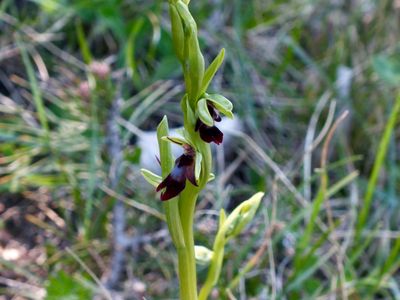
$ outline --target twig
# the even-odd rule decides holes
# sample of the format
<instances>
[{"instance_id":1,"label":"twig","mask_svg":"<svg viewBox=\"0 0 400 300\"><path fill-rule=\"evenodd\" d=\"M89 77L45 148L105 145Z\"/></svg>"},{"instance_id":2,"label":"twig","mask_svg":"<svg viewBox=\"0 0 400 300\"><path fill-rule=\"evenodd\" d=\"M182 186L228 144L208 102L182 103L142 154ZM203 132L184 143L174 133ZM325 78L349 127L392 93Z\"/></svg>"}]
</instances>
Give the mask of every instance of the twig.
<instances>
[{"instance_id":1,"label":"twig","mask_svg":"<svg viewBox=\"0 0 400 300\"><path fill-rule=\"evenodd\" d=\"M139 210L155 217L161 220L165 221L165 215L161 213L155 209L147 205L138 202L134 200L120 194L106 186L103 185L99 187L106 193L110 196L115 198L123 202L128 205L133 207Z\"/></svg>"},{"instance_id":2,"label":"twig","mask_svg":"<svg viewBox=\"0 0 400 300\"><path fill-rule=\"evenodd\" d=\"M91 277L98 285L102 291L104 295L108 300L112 300L112 298L109 292L99 279L93 272L72 250L68 247L65 248L65 249L81 266Z\"/></svg>"},{"instance_id":3,"label":"twig","mask_svg":"<svg viewBox=\"0 0 400 300\"><path fill-rule=\"evenodd\" d=\"M263 241L261 245L257 251L250 259L246 264L244 267L235 277L230 283L227 289L227 290L231 290L236 287L239 282L240 279L248 272L259 263L268 247L270 243L272 235L276 230L281 230L282 228L282 224L276 223L274 224L270 224L270 226L266 231L264 235Z\"/></svg>"},{"instance_id":4,"label":"twig","mask_svg":"<svg viewBox=\"0 0 400 300\"><path fill-rule=\"evenodd\" d=\"M29 294L29 298L32 299L39 300L44 299L46 294L46 290L37 286L30 284L11 279L3 277L0 277L0 284L4 285L12 289L16 289L19 293L24 294Z\"/></svg>"},{"instance_id":5,"label":"twig","mask_svg":"<svg viewBox=\"0 0 400 300\"><path fill-rule=\"evenodd\" d=\"M304 148L303 166L304 186L304 197L307 201L311 201L311 169L312 151L309 151L310 148L311 150L317 125L319 117L323 109L327 103L330 97L330 93L325 93L319 100L312 116L311 117L308 127L305 139Z\"/></svg>"},{"instance_id":6,"label":"twig","mask_svg":"<svg viewBox=\"0 0 400 300\"><path fill-rule=\"evenodd\" d=\"M111 160L109 175L111 189L117 190L120 179L122 169L121 166L123 158L122 155L122 149L121 140L117 120L120 114L122 100L117 97L112 103L109 113L107 123L107 131L106 135L108 156ZM116 198L113 210L113 250L111 261L110 273L107 280L106 285L108 288L113 289L120 280L123 268L125 257L125 251L126 247L122 244L125 239L125 209L124 204L120 199Z\"/></svg>"},{"instance_id":7,"label":"twig","mask_svg":"<svg viewBox=\"0 0 400 300\"><path fill-rule=\"evenodd\" d=\"M322 181L321 185L324 185L324 188L327 189L327 184L326 165L327 163L329 146L332 138L335 132L338 127L347 116L349 111L345 110L334 123L332 127L328 133L322 149L321 158L321 168L323 173L322 176ZM339 288L341 292L343 299L347 299L347 295L345 291L344 285L345 281L344 268L340 249L340 245L335 234L333 232L332 239L334 248L336 253L335 257L336 259L336 263L339 279ZM333 230L335 225L334 225L331 206L328 198L324 202L326 206L327 218L329 227ZM327 197L326 193L324 197Z\"/></svg>"}]
</instances>

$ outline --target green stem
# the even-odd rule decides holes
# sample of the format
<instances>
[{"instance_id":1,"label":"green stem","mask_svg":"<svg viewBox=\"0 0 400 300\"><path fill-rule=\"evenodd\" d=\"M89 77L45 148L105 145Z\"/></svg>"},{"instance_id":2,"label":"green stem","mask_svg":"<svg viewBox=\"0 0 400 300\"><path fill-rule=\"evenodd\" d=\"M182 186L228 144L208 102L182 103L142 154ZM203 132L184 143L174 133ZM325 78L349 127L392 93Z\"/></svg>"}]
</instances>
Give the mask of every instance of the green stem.
<instances>
[{"instance_id":1,"label":"green stem","mask_svg":"<svg viewBox=\"0 0 400 300\"><path fill-rule=\"evenodd\" d=\"M186 247L179 249L178 248L179 269L180 291L180 299L185 300L197 300L197 279L195 258L194 247L193 226L194 211L198 194L198 188L194 187L188 181L187 186L180 196L179 205L180 203L180 216L182 224L183 234Z\"/></svg>"},{"instance_id":2,"label":"green stem","mask_svg":"<svg viewBox=\"0 0 400 300\"><path fill-rule=\"evenodd\" d=\"M225 236L225 232L219 232L215 240L213 250L214 253L207 276L206 280L200 291L199 300L206 300L208 297L213 287L217 282L221 272L222 265L224 254Z\"/></svg>"}]
</instances>

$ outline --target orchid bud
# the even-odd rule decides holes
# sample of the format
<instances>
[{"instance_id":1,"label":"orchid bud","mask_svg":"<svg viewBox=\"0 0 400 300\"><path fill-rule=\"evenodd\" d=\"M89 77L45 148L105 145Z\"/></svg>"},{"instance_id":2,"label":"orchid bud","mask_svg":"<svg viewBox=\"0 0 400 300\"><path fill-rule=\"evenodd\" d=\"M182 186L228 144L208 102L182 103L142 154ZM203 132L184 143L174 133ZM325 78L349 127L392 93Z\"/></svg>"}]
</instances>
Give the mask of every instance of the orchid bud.
<instances>
[{"instance_id":1,"label":"orchid bud","mask_svg":"<svg viewBox=\"0 0 400 300\"><path fill-rule=\"evenodd\" d=\"M189 57L189 72L191 83L191 100L196 101L198 97L200 92L204 74L204 58L200 50L198 42L197 36L192 36L188 39L189 49L188 53Z\"/></svg>"},{"instance_id":2,"label":"orchid bud","mask_svg":"<svg viewBox=\"0 0 400 300\"><path fill-rule=\"evenodd\" d=\"M202 86L205 66L204 65L204 58L201 52L197 36L197 26L193 18L188 9L187 5L181 1L177 1L176 7L179 14L182 20L184 27L185 45L185 49L184 53L186 61L185 62L187 70L187 76L189 76L190 86L189 95L190 101L196 101Z\"/></svg>"},{"instance_id":3,"label":"orchid bud","mask_svg":"<svg viewBox=\"0 0 400 300\"><path fill-rule=\"evenodd\" d=\"M194 247L196 263L200 265L208 265L212 259L214 252L207 248L207 247L195 245Z\"/></svg>"},{"instance_id":4,"label":"orchid bud","mask_svg":"<svg viewBox=\"0 0 400 300\"><path fill-rule=\"evenodd\" d=\"M233 210L231 214L228 216L221 229L221 231L225 232L225 236L227 240L232 238L239 234L242 230L253 218L261 201L261 200L264 195L262 192L258 192L249 199L243 202L237 207Z\"/></svg>"},{"instance_id":5,"label":"orchid bud","mask_svg":"<svg viewBox=\"0 0 400 300\"><path fill-rule=\"evenodd\" d=\"M181 19L179 15L175 5L170 3L169 8L170 15L171 21L171 27L173 43L174 50L177 57L181 62L181 64L184 60L184 31Z\"/></svg>"}]
</instances>

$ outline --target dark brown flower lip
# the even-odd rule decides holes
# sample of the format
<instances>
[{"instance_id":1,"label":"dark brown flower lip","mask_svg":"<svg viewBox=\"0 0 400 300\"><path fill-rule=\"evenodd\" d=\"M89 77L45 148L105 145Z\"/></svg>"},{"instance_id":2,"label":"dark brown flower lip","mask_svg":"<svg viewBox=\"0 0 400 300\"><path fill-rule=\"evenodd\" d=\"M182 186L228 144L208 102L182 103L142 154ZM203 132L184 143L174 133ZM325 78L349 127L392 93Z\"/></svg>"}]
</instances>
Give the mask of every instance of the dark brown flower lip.
<instances>
[{"instance_id":1,"label":"dark brown flower lip","mask_svg":"<svg viewBox=\"0 0 400 300\"><path fill-rule=\"evenodd\" d=\"M223 133L215 126L209 126L205 124L199 119L198 119L195 126L195 131L199 131L201 139L206 142L209 143L213 142L218 145L222 143L223 139ZM221 117L219 113L219 112L209 100L207 103L207 107L210 114L214 122L219 122L221 121Z\"/></svg>"},{"instance_id":2,"label":"dark brown flower lip","mask_svg":"<svg viewBox=\"0 0 400 300\"><path fill-rule=\"evenodd\" d=\"M165 201L173 198L180 194L184 189L186 185L186 179L190 181L193 185L197 186L194 169L195 167L195 151L190 145L186 145L191 149L185 149L185 152L179 157L175 161L175 165L170 174L157 186L156 190L157 192L165 188L165 191L161 193L160 200Z\"/></svg>"},{"instance_id":3,"label":"dark brown flower lip","mask_svg":"<svg viewBox=\"0 0 400 300\"><path fill-rule=\"evenodd\" d=\"M223 133L215 126L208 126L205 124L199 119L196 121L195 131L199 131L200 136L202 140L208 143L214 142L214 143L218 145L222 143L223 141Z\"/></svg>"}]
</instances>

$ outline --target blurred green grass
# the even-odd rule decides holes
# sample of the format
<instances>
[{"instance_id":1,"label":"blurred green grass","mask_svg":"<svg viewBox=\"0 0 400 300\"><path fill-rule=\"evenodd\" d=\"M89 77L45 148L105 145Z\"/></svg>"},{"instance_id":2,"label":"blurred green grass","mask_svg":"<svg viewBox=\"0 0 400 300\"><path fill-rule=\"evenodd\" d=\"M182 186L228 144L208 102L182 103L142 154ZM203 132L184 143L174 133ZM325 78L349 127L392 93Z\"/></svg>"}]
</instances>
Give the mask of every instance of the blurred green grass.
<instances>
[{"instance_id":1,"label":"blurred green grass","mask_svg":"<svg viewBox=\"0 0 400 300\"><path fill-rule=\"evenodd\" d=\"M265 190L268 194L253 224L241 238L228 247L222 276L214 299L228 299L230 293L241 299L400 299L399 250L399 173L398 87L400 82L398 2L359 0L346 1L304 0L280 1L192 1L191 6L200 30L201 43L209 62L223 46L226 50L226 61L213 84L233 101L236 115L243 121L245 134L237 137L229 148L216 156L216 178L200 200L196 223L196 242L211 247L216 221L215 214L221 207L232 208L255 191ZM142 296L137 283L146 284L145 295L148 299L172 299L177 297L176 263L170 241L160 233L166 227L155 211L161 211L161 206L154 193L139 178L138 165L141 149L129 142L133 134L124 126L118 126L124 139L122 176L115 187L110 188L110 169L114 160L107 152L106 125L111 104L120 96L123 100L121 118L142 129L153 130L165 113L176 126L180 124L178 103L182 78L171 45L166 4L162 1L54 1L50 0L6 1L0 3L0 179L1 203L0 294L41 300L47 290L47 299L88 299L96 293L107 296L99 287L109 272L112 244L111 214L116 199L123 199L126 206L126 230L130 235L150 238L128 252L118 293L129 299ZM347 109L350 115L338 127L328 145L325 133L311 151L312 142ZM112 74L105 79L97 77L87 65L100 59L111 65ZM252 258L257 260L252 269L233 284L236 276ZM324 143L329 151L323 169L320 162ZM97 84L88 97L84 87L85 82ZM206 269L199 267L199 281L204 280ZM14 248L20 259L11 258ZM36 257L33 250L39 251L44 259ZM346 78L344 67L352 73Z\"/></svg>"}]
</instances>

